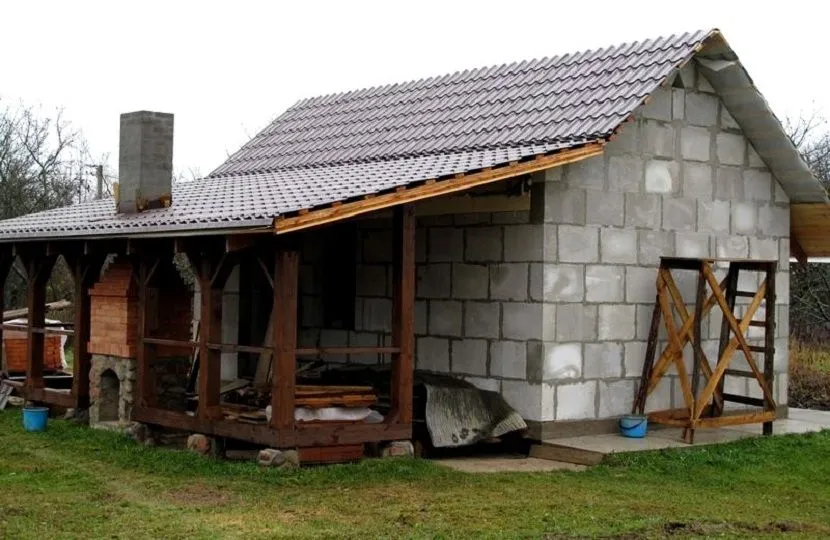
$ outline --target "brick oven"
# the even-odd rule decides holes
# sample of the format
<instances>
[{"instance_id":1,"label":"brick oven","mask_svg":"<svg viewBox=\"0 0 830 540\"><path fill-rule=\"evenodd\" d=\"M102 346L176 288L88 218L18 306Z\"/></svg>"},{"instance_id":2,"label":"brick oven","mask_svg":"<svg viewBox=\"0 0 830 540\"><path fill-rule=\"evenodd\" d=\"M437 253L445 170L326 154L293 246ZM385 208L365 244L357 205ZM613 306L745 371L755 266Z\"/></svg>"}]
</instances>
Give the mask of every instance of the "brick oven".
<instances>
[{"instance_id":1,"label":"brick oven","mask_svg":"<svg viewBox=\"0 0 830 540\"><path fill-rule=\"evenodd\" d=\"M133 265L126 258L118 258L108 265L97 283L89 289L90 303L90 337L88 348L91 355L90 384L90 425L94 427L115 428L127 426L132 420L132 413L136 400L136 359L138 339L138 294L137 283L133 276ZM189 340L192 316L190 295L182 284L178 283L172 290L152 288L148 292L149 315L147 322L148 331L155 336ZM186 383L190 360L189 352L158 345L151 368L153 372L158 406L174 410L184 410L186 405Z\"/></svg>"}]
</instances>

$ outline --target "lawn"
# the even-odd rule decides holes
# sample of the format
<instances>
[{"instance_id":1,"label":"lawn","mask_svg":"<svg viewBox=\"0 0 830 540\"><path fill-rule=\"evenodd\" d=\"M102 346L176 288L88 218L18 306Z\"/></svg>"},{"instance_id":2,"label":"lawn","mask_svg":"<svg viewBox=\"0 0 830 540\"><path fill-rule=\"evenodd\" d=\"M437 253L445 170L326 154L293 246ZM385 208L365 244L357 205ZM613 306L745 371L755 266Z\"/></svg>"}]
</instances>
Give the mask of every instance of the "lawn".
<instances>
[{"instance_id":1,"label":"lawn","mask_svg":"<svg viewBox=\"0 0 830 540\"><path fill-rule=\"evenodd\" d=\"M622 456L585 472L469 474L454 472L426 460L367 460L359 464L308 468L290 472L261 469L251 463L218 462L175 450L141 447L120 435L92 430L53 418L47 433L23 433L19 409L0 412L0 538L162 537L166 538L269 537L499 537L659 537L678 534L757 537L785 532L802 537L828 537L830 526L830 433L751 440L715 447Z\"/></svg>"}]
</instances>

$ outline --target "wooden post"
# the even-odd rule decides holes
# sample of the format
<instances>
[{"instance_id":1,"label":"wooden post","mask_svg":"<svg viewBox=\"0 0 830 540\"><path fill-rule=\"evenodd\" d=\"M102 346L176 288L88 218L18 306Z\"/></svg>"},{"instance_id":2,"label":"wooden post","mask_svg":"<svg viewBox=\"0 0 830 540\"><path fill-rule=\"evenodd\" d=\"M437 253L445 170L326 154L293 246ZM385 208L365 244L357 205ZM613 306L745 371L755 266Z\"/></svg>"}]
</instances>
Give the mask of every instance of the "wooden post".
<instances>
[{"instance_id":1,"label":"wooden post","mask_svg":"<svg viewBox=\"0 0 830 540\"><path fill-rule=\"evenodd\" d=\"M270 424L272 428L291 432L294 427L294 398L296 379L297 304L297 299L299 263L299 252L291 250L279 250L276 255L273 293L272 364L272 381L271 404L272 412Z\"/></svg>"},{"instance_id":2,"label":"wooden post","mask_svg":"<svg viewBox=\"0 0 830 540\"><path fill-rule=\"evenodd\" d=\"M155 268L155 264L151 264L146 255L141 255L139 260L138 283L139 288L138 323L136 360L137 364L136 381L136 393L139 407L154 407L156 403L155 383L151 367L154 359L155 347L144 342L148 332L148 290Z\"/></svg>"},{"instance_id":3,"label":"wooden post","mask_svg":"<svg viewBox=\"0 0 830 540\"><path fill-rule=\"evenodd\" d=\"M31 255L24 259L27 273L27 305L28 309L27 322L27 369L26 386L30 389L44 388L43 372L45 335L41 332L34 332L34 328L42 329L45 325L45 288L55 261L55 256Z\"/></svg>"},{"instance_id":4,"label":"wooden post","mask_svg":"<svg viewBox=\"0 0 830 540\"><path fill-rule=\"evenodd\" d=\"M775 287L776 277L777 263L770 263L765 273L766 281L765 308L765 342L764 347L765 351L764 366L764 378L768 386L774 394L774 365L775 343L775 329L776 325L775 321L776 291ZM762 433L765 435L772 435L773 431L773 421L763 423ZM765 400L765 405L764 409L768 411L775 411L776 407L776 402L771 400ZM778 397L773 395L773 398L778 399Z\"/></svg>"},{"instance_id":5,"label":"wooden post","mask_svg":"<svg viewBox=\"0 0 830 540\"><path fill-rule=\"evenodd\" d=\"M5 284L8 273L14 260L9 250L0 251L0 312L5 311ZM3 334L3 329L1 324L0 326L0 371L5 371L7 367L5 362Z\"/></svg>"},{"instance_id":6,"label":"wooden post","mask_svg":"<svg viewBox=\"0 0 830 540\"><path fill-rule=\"evenodd\" d=\"M400 352L392 355L391 403L390 418L404 424L412 423L414 355L414 315L415 293L415 232L416 226L413 207L409 205L395 207L393 225L394 288L392 338L393 346L398 347Z\"/></svg>"},{"instance_id":7,"label":"wooden post","mask_svg":"<svg viewBox=\"0 0 830 540\"><path fill-rule=\"evenodd\" d=\"M224 282L216 279L217 273L224 261L214 264L210 257L203 257L199 277L201 301L199 344L199 356L200 360L198 384L199 405L198 409L199 417L203 419L213 419L217 417L220 398L221 372L221 350L209 348L208 344L221 342L222 289Z\"/></svg>"},{"instance_id":8,"label":"wooden post","mask_svg":"<svg viewBox=\"0 0 830 540\"><path fill-rule=\"evenodd\" d=\"M97 280L104 260L103 256L74 255L64 255L73 274L75 307L74 320L73 353L73 381L72 392L77 409L86 409L90 406L89 391L89 374L91 366L91 356L88 351L88 344L90 337L90 299L88 290Z\"/></svg>"}]
</instances>

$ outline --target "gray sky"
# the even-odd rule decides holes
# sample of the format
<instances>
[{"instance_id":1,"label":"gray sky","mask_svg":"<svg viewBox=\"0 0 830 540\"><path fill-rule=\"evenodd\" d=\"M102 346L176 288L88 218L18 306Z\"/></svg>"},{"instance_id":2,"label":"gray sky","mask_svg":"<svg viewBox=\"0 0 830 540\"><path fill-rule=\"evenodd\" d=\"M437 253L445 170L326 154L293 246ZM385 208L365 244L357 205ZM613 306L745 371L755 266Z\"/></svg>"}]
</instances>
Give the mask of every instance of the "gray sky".
<instances>
[{"instance_id":1,"label":"gray sky","mask_svg":"<svg viewBox=\"0 0 830 540\"><path fill-rule=\"evenodd\" d=\"M441 74L464 69L552 55L702 28L720 28L779 117L813 111L829 116L828 70L824 68L827 28L823 3L796 1L762 3L724 0L687 2L651 1L530 2L515 0L462 2L422 0L417 2L367 1L314 2L185 1L99 2L49 2L33 0L0 0L3 24L0 34L0 97L5 101L19 100L48 109L63 107L68 118L86 134L94 155L111 153L110 164L117 166L118 114L144 108L176 114L174 167L179 171L195 169L207 174L273 118L300 98Z\"/></svg>"}]
</instances>

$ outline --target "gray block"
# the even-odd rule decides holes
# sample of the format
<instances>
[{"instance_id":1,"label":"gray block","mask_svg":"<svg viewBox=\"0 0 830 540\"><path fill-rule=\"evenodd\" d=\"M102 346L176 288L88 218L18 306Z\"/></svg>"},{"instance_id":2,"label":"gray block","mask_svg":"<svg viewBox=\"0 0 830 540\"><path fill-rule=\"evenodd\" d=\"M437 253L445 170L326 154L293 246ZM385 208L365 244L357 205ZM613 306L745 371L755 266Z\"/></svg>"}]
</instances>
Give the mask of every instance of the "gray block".
<instances>
[{"instance_id":1,"label":"gray block","mask_svg":"<svg viewBox=\"0 0 830 540\"><path fill-rule=\"evenodd\" d=\"M448 339L431 337L418 338L416 344L416 365L418 369L446 373L450 373L450 347Z\"/></svg>"},{"instance_id":2,"label":"gray block","mask_svg":"<svg viewBox=\"0 0 830 540\"><path fill-rule=\"evenodd\" d=\"M590 265L585 267L585 299L589 302L622 302L624 299L624 281L625 269L621 266Z\"/></svg>"},{"instance_id":3,"label":"gray block","mask_svg":"<svg viewBox=\"0 0 830 540\"><path fill-rule=\"evenodd\" d=\"M462 335L462 303L458 301L431 301L429 305L429 321L428 326L430 335L437 336L437 335L459 337Z\"/></svg>"},{"instance_id":4,"label":"gray block","mask_svg":"<svg viewBox=\"0 0 830 540\"><path fill-rule=\"evenodd\" d=\"M646 341L629 341L624 344L624 356L623 360L624 364L623 376L628 377L641 377L647 345ZM661 354L658 350L657 354Z\"/></svg>"},{"instance_id":5,"label":"gray block","mask_svg":"<svg viewBox=\"0 0 830 540\"><path fill-rule=\"evenodd\" d=\"M716 148L718 160L720 164L731 165L744 165L744 156L746 144L744 137L740 135L728 133L718 133L716 140Z\"/></svg>"},{"instance_id":6,"label":"gray block","mask_svg":"<svg viewBox=\"0 0 830 540\"><path fill-rule=\"evenodd\" d=\"M773 190L774 194L773 198L774 202L778 204L785 203L785 204L791 202L789 197L779 182L773 179Z\"/></svg>"},{"instance_id":7,"label":"gray block","mask_svg":"<svg viewBox=\"0 0 830 540\"><path fill-rule=\"evenodd\" d=\"M489 266L490 272L490 299L523 301L528 299L528 286L529 282L528 263L505 263L503 264L494 264Z\"/></svg>"},{"instance_id":8,"label":"gray block","mask_svg":"<svg viewBox=\"0 0 830 540\"><path fill-rule=\"evenodd\" d=\"M779 238L779 258L778 256L779 263L779 270L789 271L790 267L790 258L791 254L790 239L788 238Z\"/></svg>"},{"instance_id":9,"label":"gray block","mask_svg":"<svg viewBox=\"0 0 830 540\"><path fill-rule=\"evenodd\" d=\"M392 256L392 234L391 229L387 230L367 230L361 231L363 250L363 261L369 263L386 263L391 262Z\"/></svg>"},{"instance_id":10,"label":"gray block","mask_svg":"<svg viewBox=\"0 0 830 540\"><path fill-rule=\"evenodd\" d=\"M466 376L462 378L477 388L481 390L500 393L501 389L501 381L502 380L482 377Z\"/></svg>"},{"instance_id":11,"label":"gray block","mask_svg":"<svg viewBox=\"0 0 830 540\"><path fill-rule=\"evenodd\" d=\"M534 303L505 302L502 305L503 320L502 325L502 334L505 339L525 340L534 339L541 339L542 304Z\"/></svg>"},{"instance_id":12,"label":"gray block","mask_svg":"<svg viewBox=\"0 0 830 540\"><path fill-rule=\"evenodd\" d=\"M504 258L506 262L539 261L543 260L544 234L544 230L542 225L513 225L504 227Z\"/></svg>"},{"instance_id":13,"label":"gray block","mask_svg":"<svg viewBox=\"0 0 830 540\"><path fill-rule=\"evenodd\" d=\"M485 376L487 372L488 342L483 339L464 339L451 341L451 365L453 373L458 373L472 375Z\"/></svg>"},{"instance_id":14,"label":"gray block","mask_svg":"<svg viewBox=\"0 0 830 540\"><path fill-rule=\"evenodd\" d=\"M554 302L582 301L584 299L583 266L579 265L553 264L545 264L543 267L543 291L545 301Z\"/></svg>"},{"instance_id":15,"label":"gray block","mask_svg":"<svg viewBox=\"0 0 830 540\"><path fill-rule=\"evenodd\" d=\"M637 386L637 381L631 380L621 380L617 381L598 381L599 395L599 418L609 418L631 413Z\"/></svg>"},{"instance_id":16,"label":"gray block","mask_svg":"<svg viewBox=\"0 0 830 540\"><path fill-rule=\"evenodd\" d=\"M519 211L497 211L492 214L492 224L498 224L511 225L526 224L530 222L529 211L525 210Z\"/></svg>"},{"instance_id":17,"label":"gray block","mask_svg":"<svg viewBox=\"0 0 830 540\"><path fill-rule=\"evenodd\" d=\"M718 119L718 108L719 102L718 98L713 95L693 92L687 92L685 106L686 120L693 125L708 127L716 126Z\"/></svg>"},{"instance_id":18,"label":"gray block","mask_svg":"<svg viewBox=\"0 0 830 540\"><path fill-rule=\"evenodd\" d=\"M638 156L611 156L609 159L608 182L609 190L623 192L638 192L644 180L644 167L642 158Z\"/></svg>"},{"instance_id":19,"label":"gray block","mask_svg":"<svg viewBox=\"0 0 830 540\"><path fill-rule=\"evenodd\" d=\"M483 264L452 264L452 297L458 299L484 299L488 298L489 290L489 273L488 266Z\"/></svg>"},{"instance_id":20,"label":"gray block","mask_svg":"<svg viewBox=\"0 0 830 540\"><path fill-rule=\"evenodd\" d=\"M656 295L656 287L657 269L652 267L626 267L626 301L630 303L653 303Z\"/></svg>"},{"instance_id":21,"label":"gray block","mask_svg":"<svg viewBox=\"0 0 830 540\"><path fill-rule=\"evenodd\" d=\"M727 129L740 129L740 127L732 115L728 112L724 105L721 109L721 127Z\"/></svg>"},{"instance_id":22,"label":"gray block","mask_svg":"<svg viewBox=\"0 0 830 540\"><path fill-rule=\"evenodd\" d=\"M525 381L511 380L504 380L502 384L502 394L505 400L512 407L526 420L537 421L548 421L553 420L553 386L548 384L536 384Z\"/></svg>"},{"instance_id":23,"label":"gray block","mask_svg":"<svg viewBox=\"0 0 830 540\"><path fill-rule=\"evenodd\" d=\"M431 262L446 262L461 261L464 256L464 250L463 229L456 227L437 227L429 229L429 239L428 260Z\"/></svg>"},{"instance_id":24,"label":"gray block","mask_svg":"<svg viewBox=\"0 0 830 540\"><path fill-rule=\"evenodd\" d=\"M694 231L696 228L696 223L697 203L696 199L682 198L663 198L663 229L670 230L677 230Z\"/></svg>"},{"instance_id":25,"label":"gray block","mask_svg":"<svg viewBox=\"0 0 830 540\"><path fill-rule=\"evenodd\" d=\"M596 381L557 385L556 390L556 420L576 420L596 418L596 396L597 388Z\"/></svg>"},{"instance_id":26,"label":"gray block","mask_svg":"<svg viewBox=\"0 0 830 540\"><path fill-rule=\"evenodd\" d=\"M768 202L772 200L772 196L774 184L772 176L768 171L759 169L748 169L743 172L745 197L749 200L764 202Z\"/></svg>"},{"instance_id":27,"label":"gray block","mask_svg":"<svg viewBox=\"0 0 830 540\"><path fill-rule=\"evenodd\" d=\"M657 120L670 121L672 118L672 94L670 88L660 87L651 94L648 99L648 103L641 109L640 114L643 118L648 118Z\"/></svg>"},{"instance_id":28,"label":"gray block","mask_svg":"<svg viewBox=\"0 0 830 540\"><path fill-rule=\"evenodd\" d=\"M640 135L638 122L634 121L624 123L618 130L615 137L605 146L604 153L610 155L635 154L638 152Z\"/></svg>"},{"instance_id":29,"label":"gray block","mask_svg":"<svg viewBox=\"0 0 830 540\"><path fill-rule=\"evenodd\" d=\"M790 334L790 310L788 304L780 304L776 306L776 337L785 338L789 338Z\"/></svg>"},{"instance_id":30,"label":"gray block","mask_svg":"<svg viewBox=\"0 0 830 540\"><path fill-rule=\"evenodd\" d=\"M573 189L601 189L604 187L606 174L604 157L602 155L582 160L565 166L565 178L569 187Z\"/></svg>"},{"instance_id":31,"label":"gray block","mask_svg":"<svg viewBox=\"0 0 830 540\"><path fill-rule=\"evenodd\" d=\"M576 304L561 304L557 305L556 314L556 340L559 342L577 342L592 341L597 339L597 305Z\"/></svg>"},{"instance_id":32,"label":"gray block","mask_svg":"<svg viewBox=\"0 0 830 540\"><path fill-rule=\"evenodd\" d=\"M415 302L415 335L423 335L427 334L427 318L428 302L425 300L419 300Z\"/></svg>"},{"instance_id":33,"label":"gray block","mask_svg":"<svg viewBox=\"0 0 830 540\"><path fill-rule=\"evenodd\" d=\"M655 229L659 229L661 225L661 201L659 195L650 193L643 194L637 193L627 193L625 196L625 227L631 227Z\"/></svg>"},{"instance_id":34,"label":"gray block","mask_svg":"<svg viewBox=\"0 0 830 540\"><path fill-rule=\"evenodd\" d=\"M675 255L674 240L674 232L670 231L638 231L638 263L642 265L656 265L660 262L660 257Z\"/></svg>"},{"instance_id":35,"label":"gray block","mask_svg":"<svg viewBox=\"0 0 830 540\"><path fill-rule=\"evenodd\" d=\"M624 195L620 193L595 190L587 190L587 211L586 220L587 224L603 225L622 226L624 219Z\"/></svg>"},{"instance_id":36,"label":"gray block","mask_svg":"<svg viewBox=\"0 0 830 540\"><path fill-rule=\"evenodd\" d=\"M789 272L784 272L780 271L776 273L775 281L776 285L776 297L779 304L785 305L790 303L790 276Z\"/></svg>"},{"instance_id":37,"label":"gray block","mask_svg":"<svg viewBox=\"0 0 830 540\"><path fill-rule=\"evenodd\" d=\"M588 379L599 378L603 379L618 378L622 376L623 367L623 346L621 343L609 342L597 344L591 343L586 343L584 347L584 357L583 378Z\"/></svg>"},{"instance_id":38,"label":"gray block","mask_svg":"<svg viewBox=\"0 0 830 540\"><path fill-rule=\"evenodd\" d=\"M761 234L776 237L785 237L789 236L790 212L788 207L770 206L760 206L758 214L758 228Z\"/></svg>"},{"instance_id":39,"label":"gray block","mask_svg":"<svg viewBox=\"0 0 830 540\"><path fill-rule=\"evenodd\" d=\"M362 302L362 325L361 329L373 331L391 331L392 307L392 300L385 298L365 298Z\"/></svg>"},{"instance_id":40,"label":"gray block","mask_svg":"<svg viewBox=\"0 0 830 540\"><path fill-rule=\"evenodd\" d=\"M545 224L543 227L543 244L542 249L543 261L548 262L556 262L558 256L557 233L558 226L553 224Z\"/></svg>"},{"instance_id":41,"label":"gray block","mask_svg":"<svg viewBox=\"0 0 830 540\"><path fill-rule=\"evenodd\" d=\"M417 266L417 272L416 295L419 298L448 298L450 295L450 264L443 263L437 264L426 264Z\"/></svg>"},{"instance_id":42,"label":"gray block","mask_svg":"<svg viewBox=\"0 0 830 540\"><path fill-rule=\"evenodd\" d=\"M710 157L710 133L707 129L699 127L686 127L681 129L681 154L683 159L697 161L709 161Z\"/></svg>"},{"instance_id":43,"label":"gray block","mask_svg":"<svg viewBox=\"0 0 830 540\"><path fill-rule=\"evenodd\" d=\"M542 380L553 381L557 381L580 378L582 374L582 343L545 343L543 349L541 371L539 374L534 373L529 375L539 376Z\"/></svg>"},{"instance_id":44,"label":"gray block","mask_svg":"<svg viewBox=\"0 0 830 540\"><path fill-rule=\"evenodd\" d=\"M426 261L428 230L422 227L419 223L416 229L415 246L415 259L416 263L424 263Z\"/></svg>"},{"instance_id":45,"label":"gray block","mask_svg":"<svg viewBox=\"0 0 830 540\"><path fill-rule=\"evenodd\" d=\"M574 263L597 262L599 258L598 240L599 240L598 228L591 226L582 226L560 225L558 228L558 260L567 263Z\"/></svg>"},{"instance_id":46,"label":"gray block","mask_svg":"<svg viewBox=\"0 0 830 540\"><path fill-rule=\"evenodd\" d=\"M758 218L758 208L754 203L746 202L733 202L731 206L732 213L731 220L733 234L755 235L757 230Z\"/></svg>"},{"instance_id":47,"label":"gray block","mask_svg":"<svg viewBox=\"0 0 830 540\"><path fill-rule=\"evenodd\" d=\"M654 156L665 157L673 157L675 152L675 129L669 124L665 124L654 121L647 120L642 123L641 129L643 141L643 152Z\"/></svg>"},{"instance_id":48,"label":"gray block","mask_svg":"<svg viewBox=\"0 0 830 540\"><path fill-rule=\"evenodd\" d=\"M568 189L562 184L543 184L544 208L543 221L549 223L563 223L580 225L585 224L586 216L586 192L581 189ZM538 189L533 192L534 196L538 193Z\"/></svg>"},{"instance_id":49,"label":"gray block","mask_svg":"<svg viewBox=\"0 0 830 540\"><path fill-rule=\"evenodd\" d=\"M779 254L779 243L776 239L770 238L763 238L751 237L749 240L749 256L754 259L771 260L778 260Z\"/></svg>"},{"instance_id":50,"label":"gray block","mask_svg":"<svg viewBox=\"0 0 830 540\"><path fill-rule=\"evenodd\" d=\"M679 178L679 167L676 162L662 159L655 159L647 161L645 172L645 191L652 193L659 193L663 194L679 192L680 183Z\"/></svg>"},{"instance_id":51,"label":"gray block","mask_svg":"<svg viewBox=\"0 0 830 540\"><path fill-rule=\"evenodd\" d=\"M742 170L738 167L720 166L716 168L715 191L715 198L734 201L739 201L744 199L744 184L742 174Z\"/></svg>"},{"instance_id":52,"label":"gray block","mask_svg":"<svg viewBox=\"0 0 830 540\"><path fill-rule=\"evenodd\" d=\"M598 316L598 339L601 341L631 340L635 338L635 306L631 305L613 304L599 305Z\"/></svg>"},{"instance_id":53,"label":"gray block","mask_svg":"<svg viewBox=\"0 0 830 540\"><path fill-rule=\"evenodd\" d=\"M480 262L499 261L503 260L502 227L470 227L465 229L465 258L467 262Z\"/></svg>"},{"instance_id":54,"label":"gray block","mask_svg":"<svg viewBox=\"0 0 830 540\"><path fill-rule=\"evenodd\" d=\"M387 266L383 265L357 265L355 272L355 279L356 277L355 290L357 296L384 296L386 293L386 288Z\"/></svg>"},{"instance_id":55,"label":"gray block","mask_svg":"<svg viewBox=\"0 0 830 540\"><path fill-rule=\"evenodd\" d=\"M466 302L464 310L464 336L469 337L492 338L498 338L500 333L500 304L496 302Z\"/></svg>"},{"instance_id":56,"label":"gray block","mask_svg":"<svg viewBox=\"0 0 830 540\"><path fill-rule=\"evenodd\" d=\"M555 340L555 334L556 304L548 303L544 303L542 306L542 339L546 341L551 341Z\"/></svg>"},{"instance_id":57,"label":"gray block","mask_svg":"<svg viewBox=\"0 0 830 540\"><path fill-rule=\"evenodd\" d=\"M672 88L672 118L676 120L683 120L685 117L685 90L681 88Z\"/></svg>"},{"instance_id":58,"label":"gray block","mask_svg":"<svg viewBox=\"0 0 830 540\"><path fill-rule=\"evenodd\" d=\"M544 264L542 263L529 263L529 299L532 301L538 301L540 302L544 300L543 269Z\"/></svg>"},{"instance_id":59,"label":"gray block","mask_svg":"<svg viewBox=\"0 0 830 540\"><path fill-rule=\"evenodd\" d=\"M494 341L490 343L490 376L502 378L525 379L527 376L527 343L518 341Z\"/></svg>"},{"instance_id":60,"label":"gray block","mask_svg":"<svg viewBox=\"0 0 830 540\"><path fill-rule=\"evenodd\" d=\"M704 199L712 198L713 194L713 179L714 173L712 167L708 164L692 162L684 162L683 187L683 195L686 197Z\"/></svg>"},{"instance_id":61,"label":"gray block","mask_svg":"<svg viewBox=\"0 0 830 540\"><path fill-rule=\"evenodd\" d=\"M633 264L637 262L637 231L633 229L618 229L602 228L600 232L600 260L604 263L612 263Z\"/></svg>"},{"instance_id":62,"label":"gray block","mask_svg":"<svg viewBox=\"0 0 830 540\"><path fill-rule=\"evenodd\" d=\"M731 213L730 202L725 200L708 200L698 199L698 232L717 234L728 234L730 229L730 217Z\"/></svg>"},{"instance_id":63,"label":"gray block","mask_svg":"<svg viewBox=\"0 0 830 540\"><path fill-rule=\"evenodd\" d=\"M748 143L747 147L748 167L759 168L765 167L767 166L755 150L753 146Z\"/></svg>"},{"instance_id":64,"label":"gray block","mask_svg":"<svg viewBox=\"0 0 830 540\"><path fill-rule=\"evenodd\" d=\"M455 214L453 216L453 225L465 227L467 226L489 224L491 221L492 214L487 212L469 212L471 213Z\"/></svg>"},{"instance_id":65,"label":"gray block","mask_svg":"<svg viewBox=\"0 0 830 540\"><path fill-rule=\"evenodd\" d=\"M710 248L709 235L704 233L684 232L677 232L675 236L676 250L676 256L681 257L702 258L710 256Z\"/></svg>"}]
</instances>

